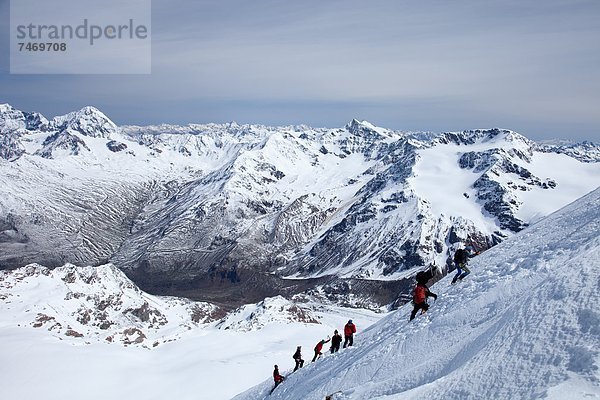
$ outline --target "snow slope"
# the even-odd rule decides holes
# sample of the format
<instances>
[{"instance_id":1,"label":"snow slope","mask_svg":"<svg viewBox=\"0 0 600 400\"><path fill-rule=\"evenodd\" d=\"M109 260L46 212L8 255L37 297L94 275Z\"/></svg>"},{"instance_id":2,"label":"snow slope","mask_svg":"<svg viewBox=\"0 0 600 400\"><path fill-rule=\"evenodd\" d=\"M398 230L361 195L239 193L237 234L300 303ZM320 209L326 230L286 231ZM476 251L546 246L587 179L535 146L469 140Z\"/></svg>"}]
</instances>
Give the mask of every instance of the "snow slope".
<instances>
[{"instance_id":1,"label":"snow slope","mask_svg":"<svg viewBox=\"0 0 600 400\"><path fill-rule=\"evenodd\" d=\"M420 157L415 166L413 175L408 181L418 196L428 200L433 214L448 217L462 217L472 221L488 235L499 229L491 216L485 216L481 211L481 205L476 202L476 190L472 185L483 173L477 173L460 167L459 162L460 157L466 150L464 145L451 144L443 145L420 150L419 153ZM472 145L469 151L484 151L499 143L493 143L486 146L480 144L476 150Z\"/></svg>"},{"instance_id":2,"label":"snow slope","mask_svg":"<svg viewBox=\"0 0 600 400\"><path fill-rule=\"evenodd\" d=\"M290 369L294 363L291 357L297 345L303 346L305 358L310 357L311 350L318 340L340 328L348 318L353 318L360 328L366 327L381 317L368 311L338 309L321 313L321 324L273 323L259 330L244 332L211 328L183 332L180 339L151 349L135 346L124 347L114 344L95 342L85 345L83 341L71 338L59 341L49 336L46 331L3 324L0 328L0 350L2 354L0 395L1 399L29 399L42 398L48 400L76 399L80 400L131 399L161 400L168 399L193 400L201 399L226 400L260 382L271 373L274 364L278 363L283 369Z\"/></svg>"},{"instance_id":3,"label":"snow slope","mask_svg":"<svg viewBox=\"0 0 600 400\"><path fill-rule=\"evenodd\" d=\"M431 288L440 296L428 313L408 322L411 306L407 305L378 322L365 331L358 346L293 374L268 398L292 400L324 399L326 395L334 393L333 399L416 399L429 398L452 399L569 399L600 398L600 198L599 188L472 260L472 274L461 284L450 286L450 275ZM269 380L234 398L238 400L265 399L273 383Z\"/></svg>"}]
</instances>

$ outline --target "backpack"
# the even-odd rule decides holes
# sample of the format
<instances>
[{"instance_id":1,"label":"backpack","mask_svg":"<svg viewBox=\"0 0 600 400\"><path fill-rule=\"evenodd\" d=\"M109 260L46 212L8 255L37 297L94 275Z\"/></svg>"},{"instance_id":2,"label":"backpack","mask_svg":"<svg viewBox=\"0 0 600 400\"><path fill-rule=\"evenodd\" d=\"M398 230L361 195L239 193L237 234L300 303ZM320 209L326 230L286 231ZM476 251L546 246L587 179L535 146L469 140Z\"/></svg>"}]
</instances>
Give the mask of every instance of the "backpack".
<instances>
[{"instance_id":1,"label":"backpack","mask_svg":"<svg viewBox=\"0 0 600 400\"><path fill-rule=\"evenodd\" d=\"M467 262L466 261L468 256L466 250L462 249L458 249L455 253L454 258L454 262L458 264Z\"/></svg>"},{"instance_id":2,"label":"backpack","mask_svg":"<svg viewBox=\"0 0 600 400\"><path fill-rule=\"evenodd\" d=\"M419 304L425 302L426 302L427 296L427 289L425 286L421 285L417 285L414 290L413 303L415 304Z\"/></svg>"},{"instance_id":3,"label":"backpack","mask_svg":"<svg viewBox=\"0 0 600 400\"><path fill-rule=\"evenodd\" d=\"M431 269L427 270L418 272L416 275L416 280L418 283L425 284L433 277L433 273Z\"/></svg>"}]
</instances>

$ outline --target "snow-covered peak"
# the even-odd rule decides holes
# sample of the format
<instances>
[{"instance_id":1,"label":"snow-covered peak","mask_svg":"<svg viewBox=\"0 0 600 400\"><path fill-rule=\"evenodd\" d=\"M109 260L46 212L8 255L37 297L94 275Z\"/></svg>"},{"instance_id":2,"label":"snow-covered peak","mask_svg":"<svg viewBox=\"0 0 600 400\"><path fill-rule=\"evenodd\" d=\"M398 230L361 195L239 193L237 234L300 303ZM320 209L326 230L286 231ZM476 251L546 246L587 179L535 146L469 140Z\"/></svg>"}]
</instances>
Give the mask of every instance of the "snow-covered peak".
<instances>
[{"instance_id":1,"label":"snow-covered peak","mask_svg":"<svg viewBox=\"0 0 600 400\"><path fill-rule=\"evenodd\" d=\"M9 104L4 104L0 104L0 133L7 133L11 131L22 131L23 134L25 130L33 131L46 129L49 121L41 114L37 112L25 112L16 109Z\"/></svg>"},{"instance_id":2,"label":"snow-covered peak","mask_svg":"<svg viewBox=\"0 0 600 400\"><path fill-rule=\"evenodd\" d=\"M387 129L380 127L374 125L366 120L361 121L354 119L345 126L345 127L350 133L357 136L368 137L379 136L382 138L386 138L392 136L392 133Z\"/></svg>"},{"instance_id":3,"label":"snow-covered peak","mask_svg":"<svg viewBox=\"0 0 600 400\"><path fill-rule=\"evenodd\" d=\"M10 111L12 109L14 109L10 104L6 103L1 103L0 106L0 114L3 114Z\"/></svg>"},{"instance_id":4,"label":"snow-covered peak","mask_svg":"<svg viewBox=\"0 0 600 400\"><path fill-rule=\"evenodd\" d=\"M540 151L550 153L566 154L582 162L591 163L600 162L600 146L593 142L585 141L581 143L576 143L565 141L558 141L554 142L547 141L549 142L543 142L538 144L537 149Z\"/></svg>"},{"instance_id":5,"label":"snow-covered peak","mask_svg":"<svg viewBox=\"0 0 600 400\"><path fill-rule=\"evenodd\" d=\"M460 132L446 132L439 135L434 140L435 143L447 144L452 143L459 145L472 145L478 143L482 143L491 146L498 145L506 148L509 144L514 147L526 147L528 148L534 146L534 142L528 139L516 132L506 129L494 128L492 129L483 129L467 130Z\"/></svg>"},{"instance_id":6,"label":"snow-covered peak","mask_svg":"<svg viewBox=\"0 0 600 400\"><path fill-rule=\"evenodd\" d=\"M17 117L22 115L21 111L15 109L14 107L7 103L2 103L4 104L0 104L0 121L3 121L12 117Z\"/></svg>"},{"instance_id":7,"label":"snow-covered peak","mask_svg":"<svg viewBox=\"0 0 600 400\"><path fill-rule=\"evenodd\" d=\"M319 323L318 318L308 309L299 304L286 299L281 296L277 296L272 298L267 298L256 304L246 305L239 308L231 313L218 324L219 329L230 329L238 331L251 331L258 330L268 325L277 324L287 324L294 322L317 324Z\"/></svg>"},{"instance_id":8,"label":"snow-covered peak","mask_svg":"<svg viewBox=\"0 0 600 400\"><path fill-rule=\"evenodd\" d=\"M16 109L9 104L0 104L0 159L4 159L14 161L26 153L26 148L24 144L24 137L34 132L46 130L48 127L48 121L42 114L35 112L24 112Z\"/></svg>"},{"instance_id":9,"label":"snow-covered peak","mask_svg":"<svg viewBox=\"0 0 600 400\"><path fill-rule=\"evenodd\" d=\"M26 130L25 118L24 113L8 104L0 104L0 133L5 135L11 132L22 130Z\"/></svg>"},{"instance_id":10,"label":"snow-covered peak","mask_svg":"<svg viewBox=\"0 0 600 400\"><path fill-rule=\"evenodd\" d=\"M372 129L372 131L375 127L374 125L365 120L361 121L355 118L353 118L347 125L346 123L346 128L351 131L357 131L362 128Z\"/></svg>"},{"instance_id":11,"label":"snow-covered peak","mask_svg":"<svg viewBox=\"0 0 600 400\"><path fill-rule=\"evenodd\" d=\"M26 151L21 141L21 136L26 132L27 126L27 119L24 113L7 104L0 104L0 159L11 160L18 159Z\"/></svg>"},{"instance_id":12,"label":"snow-covered peak","mask_svg":"<svg viewBox=\"0 0 600 400\"><path fill-rule=\"evenodd\" d=\"M87 106L78 111L72 112L62 116L55 117L51 122L53 128L60 131L71 130L78 132L86 136L95 137L110 138L112 134L116 133L118 128L106 115L96 108L91 106Z\"/></svg>"},{"instance_id":13,"label":"snow-covered peak","mask_svg":"<svg viewBox=\"0 0 600 400\"><path fill-rule=\"evenodd\" d=\"M8 118L12 116L20 116L24 113L23 112L13 107L11 104L7 103L4 103L0 104L0 119L4 119Z\"/></svg>"}]
</instances>

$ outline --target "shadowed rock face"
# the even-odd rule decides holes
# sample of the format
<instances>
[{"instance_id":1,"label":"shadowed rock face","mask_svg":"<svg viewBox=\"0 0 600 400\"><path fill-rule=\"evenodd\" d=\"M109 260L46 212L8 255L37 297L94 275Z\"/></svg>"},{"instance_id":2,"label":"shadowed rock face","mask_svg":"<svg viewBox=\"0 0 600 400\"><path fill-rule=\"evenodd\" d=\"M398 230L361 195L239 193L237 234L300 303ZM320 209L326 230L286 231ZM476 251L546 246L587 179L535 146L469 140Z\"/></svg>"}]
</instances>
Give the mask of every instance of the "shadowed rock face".
<instances>
[{"instance_id":1,"label":"shadowed rock face","mask_svg":"<svg viewBox=\"0 0 600 400\"><path fill-rule=\"evenodd\" d=\"M82 150L90 151L90 150L84 141L75 135L65 132L60 133L56 133L48 137L43 144L43 148L37 151L36 154L44 158L54 158L54 152L61 150L71 155L79 155Z\"/></svg>"},{"instance_id":2,"label":"shadowed rock face","mask_svg":"<svg viewBox=\"0 0 600 400\"><path fill-rule=\"evenodd\" d=\"M0 158L8 161L17 159L26 152L23 146L20 141L20 135L15 132L7 132L5 133L0 133Z\"/></svg>"},{"instance_id":3,"label":"shadowed rock face","mask_svg":"<svg viewBox=\"0 0 600 400\"><path fill-rule=\"evenodd\" d=\"M592 163L599 151L596 145L564 146L538 145L511 131L495 129L431 135L394 132L355 120L340 129L225 124L178 126L118 127L92 106L49 121L36 113L24 113L5 105L0 107L0 158L0 185L0 268L15 268L35 261L54 268L68 262L90 266L112 261L144 289L153 293L181 295L231 306L280 294L292 295L322 288L332 288L366 279L402 279L433 263L444 272L456 247L468 243L483 251L528 225L518 215L524 201L521 194L535 189L550 196L562 186L550 170L539 177L529 169L534 154L561 153ZM474 203L493 230L461 216L434 214L429 199L417 195L411 184L422 150L456 146L456 166L473 176L464 198ZM394 296L379 293L386 284L349 285L351 291L364 290L364 301L390 302ZM339 302L349 301L340 295Z\"/></svg>"},{"instance_id":4,"label":"shadowed rock face","mask_svg":"<svg viewBox=\"0 0 600 400\"><path fill-rule=\"evenodd\" d=\"M119 142L114 140L108 141L106 145L108 149L114 152L119 152L124 150L127 149L127 145L124 143Z\"/></svg>"}]
</instances>

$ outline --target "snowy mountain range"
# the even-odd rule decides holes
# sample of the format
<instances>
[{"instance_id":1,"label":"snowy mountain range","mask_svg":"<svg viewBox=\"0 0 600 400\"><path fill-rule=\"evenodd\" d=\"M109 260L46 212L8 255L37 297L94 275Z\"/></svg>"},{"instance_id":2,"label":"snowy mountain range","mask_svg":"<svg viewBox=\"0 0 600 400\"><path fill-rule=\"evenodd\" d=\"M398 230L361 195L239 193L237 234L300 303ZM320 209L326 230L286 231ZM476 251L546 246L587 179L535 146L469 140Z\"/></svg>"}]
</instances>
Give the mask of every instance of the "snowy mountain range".
<instances>
[{"instance_id":1,"label":"snowy mountain range","mask_svg":"<svg viewBox=\"0 0 600 400\"><path fill-rule=\"evenodd\" d=\"M0 389L0 398L86 399L127 398L229 399L241 392L235 399L322 399L330 395L332 400L445 398L450 400L492 398L570 400L600 397L600 307L600 188L546 218L542 219L471 260L472 275L458 285L451 285L449 275L430 288L439 295L428 312L408 323L411 303L382 317L366 310L311 304L299 297L294 303L279 296L221 315L213 306L144 294L114 266L78 267L67 265L52 270L36 265L0 272L0 351L3 355L0 373L4 379ZM313 346L351 318L358 327L354 346L333 354L326 352L322 358L293 373L292 353L300 344L305 359L310 360ZM273 385L271 374L274 363L287 378L270 396ZM124 329L136 327L148 337L141 341L139 334L121 334ZM203 311L201 320L190 318L190 312L200 305ZM111 322L105 329L98 324Z\"/></svg>"},{"instance_id":2,"label":"snowy mountain range","mask_svg":"<svg viewBox=\"0 0 600 400\"><path fill-rule=\"evenodd\" d=\"M494 129L435 134L397 132L355 120L340 129L229 124L136 126L117 126L97 108L89 107L49 120L37 113L22 112L6 104L0 106L0 267L13 268L35 263L55 267L69 263L85 265L115 264L144 289L157 294L179 295L232 307L259 301L266 297L311 292L342 302L372 303L372 307L390 303L409 283L408 279L417 269L434 263L442 272L455 248L466 243L484 251L600 185L600 147L594 144L537 144L510 130Z\"/></svg>"}]
</instances>

